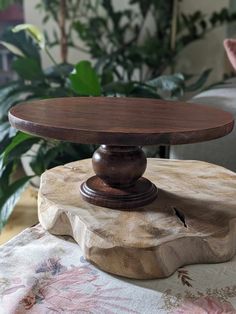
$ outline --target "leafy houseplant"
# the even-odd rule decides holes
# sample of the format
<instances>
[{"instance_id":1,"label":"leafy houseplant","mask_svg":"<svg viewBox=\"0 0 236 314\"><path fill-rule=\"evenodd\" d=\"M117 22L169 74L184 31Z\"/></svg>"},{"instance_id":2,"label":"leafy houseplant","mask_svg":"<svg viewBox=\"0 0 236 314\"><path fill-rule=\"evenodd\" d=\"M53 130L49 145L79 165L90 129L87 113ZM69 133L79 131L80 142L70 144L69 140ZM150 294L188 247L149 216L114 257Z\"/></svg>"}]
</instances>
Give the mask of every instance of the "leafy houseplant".
<instances>
[{"instance_id":1,"label":"leafy houseplant","mask_svg":"<svg viewBox=\"0 0 236 314\"><path fill-rule=\"evenodd\" d=\"M150 5L140 1L130 1L131 6L137 4L139 8L139 13L133 13L132 9L116 12L113 8L111 1L106 0L93 2L89 1L69 0L41 1L38 8L45 11L45 22L52 17L59 26L59 34L54 33L54 41L43 35L34 25L23 24L7 31L1 36L1 42L16 56L12 66L18 75L17 80L0 87L0 150L1 154L0 163L0 231L6 222L12 210L22 191L32 176L24 176L19 179L14 178L14 175L23 155L28 153L33 144L38 144L37 153L31 156L31 167L35 175L39 175L50 167L75 160L91 157L96 146L50 141L18 132L10 127L7 117L8 109L20 102L35 99L75 96L114 96L164 98L175 99L182 96L184 92L199 89L205 82L210 72L208 69L198 77L197 81L193 84L187 83L193 76L187 76L179 73L170 75L154 76L163 73L165 66L172 65L174 60L173 53L165 52L157 44L153 50L149 47L154 38L149 37L140 45L136 33L141 31L141 25L136 24L140 16L137 15L135 25L130 26L126 23L125 29L122 29L122 18L133 18L133 14L141 14L143 23L144 19L150 10L157 13L162 12L158 18L159 28L157 41L163 40L163 47L170 47L173 39L169 23L165 22L163 12L172 12L165 1L150 1ZM80 50L73 41L72 32L77 32L84 41L95 61L95 68L87 61L81 61L74 66L68 63L68 47L72 46ZM50 47L60 45L62 64L57 64L50 52ZM42 68L40 49L47 53L52 62L52 66L46 70ZM96 10L98 6L105 10L106 17L96 16ZM99 47L99 38L101 34L107 37L105 42L110 44ZM135 35L131 42L126 40L124 32L131 33ZM193 20L200 23L199 15L189 18L195 30ZM87 18L83 20L84 11L89 12ZM175 44L175 54L179 48L181 44ZM195 34L191 40L202 37ZM79 8L79 13L75 9L77 4ZM191 42L190 37L186 42ZM138 70L138 78L135 76ZM146 68L148 73L144 74ZM167 27L168 31L164 31Z\"/></svg>"},{"instance_id":2,"label":"leafy houseplant","mask_svg":"<svg viewBox=\"0 0 236 314\"><path fill-rule=\"evenodd\" d=\"M7 115L9 108L22 101L26 101L32 99L75 96L81 93L81 95L100 95L100 85L96 74L89 62L84 61L78 64L75 69L75 73L71 75L71 86L68 85L69 75L73 68L71 65L67 64L56 66L46 70L42 70L39 49L39 45L43 49L44 43L42 34L33 26L28 25L24 25L14 29L15 32L10 31L5 33L2 37L2 43L12 51L16 56L12 66L18 74L19 79L1 87L0 91L1 115L1 121L0 126L2 131L0 135L1 162L0 201L0 230L7 220L13 207L24 187L32 177L25 176L17 180L13 180L12 175L14 173L21 161L21 156L25 154L34 144L38 144L37 154L32 156L31 167L35 175L39 175L46 169L62 163L72 161L76 159L86 158L90 157L95 148L91 145L78 145L70 143L64 143L56 141L49 141L21 133L11 128L8 122ZM73 83L79 74L79 86L76 93L73 90ZM86 81L83 79L87 76Z\"/></svg>"},{"instance_id":3,"label":"leafy houseplant","mask_svg":"<svg viewBox=\"0 0 236 314\"><path fill-rule=\"evenodd\" d=\"M175 65L177 58L186 47L196 41L202 38L214 28L228 22L236 20L236 13L231 13L225 8L218 12L214 12L209 15L205 14L199 10L190 14L181 12L181 0L151 0L147 1L139 0L127 0L128 5L125 9L115 10L114 6L115 2L111 0L101 0L99 1L84 1L80 2L80 10L83 14L78 21L75 21L74 28L80 38L86 45L88 51L96 62L95 66L97 70L102 76L103 80L107 82L113 82L113 79L130 81L135 79L142 82L167 73L174 73Z\"/></svg>"}]
</instances>

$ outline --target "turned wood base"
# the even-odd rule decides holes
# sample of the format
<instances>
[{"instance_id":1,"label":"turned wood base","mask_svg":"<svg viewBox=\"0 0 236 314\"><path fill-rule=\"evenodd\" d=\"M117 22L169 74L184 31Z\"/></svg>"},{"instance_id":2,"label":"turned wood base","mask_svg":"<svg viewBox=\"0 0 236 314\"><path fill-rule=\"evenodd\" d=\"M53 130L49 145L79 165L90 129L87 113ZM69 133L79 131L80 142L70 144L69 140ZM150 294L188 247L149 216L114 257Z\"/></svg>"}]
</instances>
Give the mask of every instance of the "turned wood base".
<instances>
[{"instance_id":1,"label":"turned wood base","mask_svg":"<svg viewBox=\"0 0 236 314\"><path fill-rule=\"evenodd\" d=\"M144 178L141 178L133 185L124 189L109 186L102 181L99 177L93 176L81 185L80 191L83 198L85 200L92 204L113 209L128 210L136 210L136 208L143 206L152 202L157 196L157 187L148 180Z\"/></svg>"},{"instance_id":2,"label":"turned wood base","mask_svg":"<svg viewBox=\"0 0 236 314\"><path fill-rule=\"evenodd\" d=\"M39 193L38 208L40 222L45 229L56 235L71 235L79 245L86 259L101 269L107 272L131 278L142 279L161 278L169 276L180 267L188 264L225 262L232 258L236 249L236 174L219 166L198 161L184 161L153 159L148 159L148 166L146 172L147 178L158 186L158 196L153 202L138 209L129 211L115 210L90 204L84 200L78 191L81 183L86 181L92 175L91 160L84 160L48 170L42 175Z\"/></svg>"},{"instance_id":3,"label":"turned wood base","mask_svg":"<svg viewBox=\"0 0 236 314\"><path fill-rule=\"evenodd\" d=\"M113 146L101 145L94 154L92 160L93 168L96 175L88 179L86 182L82 183L80 190L83 199L92 204L100 206L114 209L131 210L151 203L157 196L157 189L155 185L148 180L142 177L142 176L146 169L147 162L145 154L139 146Z\"/></svg>"}]
</instances>

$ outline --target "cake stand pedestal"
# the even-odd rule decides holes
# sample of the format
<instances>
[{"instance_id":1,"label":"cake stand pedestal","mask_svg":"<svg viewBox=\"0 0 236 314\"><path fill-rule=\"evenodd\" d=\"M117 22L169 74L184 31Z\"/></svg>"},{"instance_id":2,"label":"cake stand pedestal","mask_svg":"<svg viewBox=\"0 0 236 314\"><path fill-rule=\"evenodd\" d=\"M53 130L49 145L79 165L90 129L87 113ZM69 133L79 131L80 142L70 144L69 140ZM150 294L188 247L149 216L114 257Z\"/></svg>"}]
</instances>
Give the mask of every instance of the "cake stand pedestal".
<instances>
[{"instance_id":1,"label":"cake stand pedestal","mask_svg":"<svg viewBox=\"0 0 236 314\"><path fill-rule=\"evenodd\" d=\"M105 271L126 277L143 279L169 276L180 266L187 264L226 261L234 255L235 228L234 224L235 208L236 179L234 174L220 167L199 162L150 160L146 173L147 160L140 146L145 145L170 144L184 144L205 141L221 137L231 132L234 123L232 115L223 111L199 105L148 99L124 98L99 98L70 98L35 101L19 105L10 110L9 118L12 125L22 131L43 137L86 144L101 144L92 157L93 171L91 165L91 160L80 161L73 164L62 166L46 171L42 177L39 195L39 215L41 224L52 233L60 235L70 234L80 245L85 257Z\"/></svg>"}]
</instances>

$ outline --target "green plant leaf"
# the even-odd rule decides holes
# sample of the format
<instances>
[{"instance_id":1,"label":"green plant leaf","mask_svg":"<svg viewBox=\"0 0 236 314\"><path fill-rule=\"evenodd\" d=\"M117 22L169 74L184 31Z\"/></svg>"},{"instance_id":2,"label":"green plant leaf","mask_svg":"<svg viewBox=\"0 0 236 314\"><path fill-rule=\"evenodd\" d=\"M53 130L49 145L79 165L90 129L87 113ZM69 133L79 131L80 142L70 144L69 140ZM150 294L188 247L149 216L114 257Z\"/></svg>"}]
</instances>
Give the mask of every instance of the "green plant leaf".
<instances>
[{"instance_id":1,"label":"green plant leaf","mask_svg":"<svg viewBox=\"0 0 236 314\"><path fill-rule=\"evenodd\" d=\"M27 185L29 181L32 177L27 176L20 179L9 185L7 191L6 191L1 195L0 200L0 232L4 226L5 225L13 210L22 193Z\"/></svg>"},{"instance_id":2,"label":"green plant leaf","mask_svg":"<svg viewBox=\"0 0 236 314\"><path fill-rule=\"evenodd\" d=\"M1 46L2 45L9 50L9 51L18 56L24 57L25 56L24 54L19 48L12 44L4 41L0 41Z\"/></svg>"},{"instance_id":3,"label":"green plant leaf","mask_svg":"<svg viewBox=\"0 0 236 314\"><path fill-rule=\"evenodd\" d=\"M27 99L28 97L27 93L22 91L23 92L19 91L20 92L15 91L17 92L13 93L4 99L2 103L0 104L3 106L0 106L0 119L3 121L8 121L8 117L7 119L9 109L18 103Z\"/></svg>"},{"instance_id":4,"label":"green plant leaf","mask_svg":"<svg viewBox=\"0 0 236 314\"><path fill-rule=\"evenodd\" d=\"M41 81L37 82L39 81L34 80L34 83L37 83L37 85L35 84L28 84L28 82L24 82L21 78L19 81L15 81L14 83L9 83L1 87L0 88L0 122L7 122L8 120L8 113L9 109L18 103L21 102L34 98L42 98L47 91L47 89L45 85L38 86L38 82L41 83Z\"/></svg>"},{"instance_id":5,"label":"green plant leaf","mask_svg":"<svg viewBox=\"0 0 236 314\"><path fill-rule=\"evenodd\" d=\"M11 142L6 148L2 154L1 158L2 160L2 166L4 166L8 163L16 159L22 158L21 157L21 155L25 153L30 149L32 145L40 141L40 138L35 137L31 135L20 132L18 132L13 138Z\"/></svg>"},{"instance_id":6,"label":"green plant leaf","mask_svg":"<svg viewBox=\"0 0 236 314\"><path fill-rule=\"evenodd\" d=\"M2 33L0 37L0 40L4 42L5 43L12 45L18 49L23 55L38 60L39 63L40 61L40 55L38 47L38 45L30 36L29 37L25 31L21 31L17 33L13 33L11 29L8 29ZM15 55L19 56L19 53ZM15 54L13 50L12 52Z\"/></svg>"},{"instance_id":7,"label":"green plant leaf","mask_svg":"<svg viewBox=\"0 0 236 314\"><path fill-rule=\"evenodd\" d=\"M7 97L8 97L10 93L14 92L18 87L18 82L9 83L11 82L8 83L4 85L0 86L0 105L2 105L3 100Z\"/></svg>"},{"instance_id":8,"label":"green plant leaf","mask_svg":"<svg viewBox=\"0 0 236 314\"><path fill-rule=\"evenodd\" d=\"M110 96L113 95L117 96L118 95L122 95L127 96L130 94L134 87L134 83L132 82L122 82L116 81L118 82L113 82L103 87L105 94Z\"/></svg>"},{"instance_id":9,"label":"green plant leaf","mask_svg":"<svg viewBox=\"0 0 236 314\"><path fill-rule=\"evenodd\" d=\"M159 99L162 97L152 89L146 85L139 84L139 85L137 84L130 92L128 96L130 97L134 97L149 98Z\"/></svg>"},{"instance_id":10,"label":"green plant leaf","mask_svg":"<svg viewBox=\"0 0 236 314\"><path fill-rule=\"evenodd\" d=\"M177 73L173 75L164 75L156 78L147 82L147 85L151 86L156 88L157 92L161 92L165 93L165 92L169 93L171 97L174 96L178 96L183 94L185 87L185 80L184 76L180 73Z\"/></svg>"},{"instance_id":11,"label":"green plant leaf","mask_svg":"<svg viewBox=\"0 0 236 314\"><path fill-rule=\"evenodd\" d=\"M27 57L23 58L19 58L13 61L12 66L12 68L16 71L19 76L25 80L37 80L35 81L42 79L44 76L43 72L39 63L35 59Z\"/></svg>"},{"instance_id":12,"label":"green plant leaf","mask_svg":"<svg viewBox=\"0 0 236 314\"><path fill-rule=\"evenodd\" d=\"M36 175L40 176L45 170L49 169L50 164L54 161L59 154L62 148L62 143L60 142L55 142L54 145L49 145L52 143L44 141L37 151L37 154L33 155L30 164L30 166Z\"/></svg>"},{"instance_id":13,"label":"green plant leaf","mask_svg":"<svg viewBox=\"0 0 236 314\"><path fill-rule=\"evenodd\" d=\"M17 131L16 129L12 128L8 122L0 122L0 152L3 152L10 143L13 136L15 136L15 135ZM0 157L0 166L2 162L2 160L1 155Z\"/></svg>"},{"instance_id":14,"label":"green plant leaf","mask_svg":"<svg viewBox=\"0 0 236 314\"><path fill-rule=\"evenodd\" d=\"M85 26L81 21L77 21L73 23L73 27L78 33L81 39L87 40L86 39L87 31Z\"/></svg>"},{"instance_id":15,"label":"green plant leaf","mask_svg":"<svg viewBox=\"0 0 236 314\"><path fill-rule=\"evenodd\" d=\"M206 83L210 74L212 71L212 69L206 69L199 77L196 82L195 82L192 84L186 87L186 91L189 92L193 92L198 90L202 88Z\"/></svg>"},{"instance_id":16,"label":"green plant leaf","mask_svg":"<svg viewBox=\"0 0 236 314\"><path fill-rule=\"evenodd\" d=\"M133 4L137 4L140 8L141 14L142 12L143 17L145 17L149 10L151 5L152 5L152 1L145 1L135 0L131 0L130 2L131 6Z\"/></svg>"},{"instance_id":17,"label":"green plant leaf","mask_svg":"<svg viewBox=\"0 0 236 314\"><path fill-rule=\"evenodd\" d=\"M54 82L61 82L62 78L62 73L64 77L68 77L71 72L73 71L74 67L72 64L59 64L56 66L52 66L44 70L44 73L47 79L51 80Z\"/></svg>"},{"instance_id":18,"label":"green plant leaf","mask_svg":"<svg viewBox=\"0 0 236 314\"><path fill-rule=\"evenodd\" d=\"M29 35L37 42L41 49L44 49L45 47L45 39L43 34L37 26L30 24L20 24L16 26L11 30L15 33L22 31L24 31L28 32Z\"/></svg>"},{"instance_id":19,"label":"green plant leaf","mask_svg":"<svg viewBox=\"0 0 236 314\"><path fill-rule=\"evenodd\" d=\"M0 185L0 198L4 195L5 191L6 193L8 188L9 187L12 173L15 166L15 164L13 161L9 163L4 167L0 170L0 178L1 176Z\"/></svg>"},{"instance_id":20,"label":"green plant leaf","mask_svg":"<svg viewBox=\"0 0 236 314\"><path fill-rule=\"evenodd\" d=\"M100 96L101 94L101 88L98 75L97 75L95 71L92 67L90 62L86 61L80 61L75 67L75 68L69 77L71 84L72 88L78 95L83 96Z\"/></svg>"},{"instance_id":21,"label":"green plant leaf","mask_svg":"<svg viewBox=\"0 0 236 314\"><path fill-rule=\"evenodd\" d=\"M7 122L4 122L0 121L0 144L1 142L5 137L5 136L9 134L9 130L10 126L9 122L5 121Z\"/></svg>"}]
</instances>

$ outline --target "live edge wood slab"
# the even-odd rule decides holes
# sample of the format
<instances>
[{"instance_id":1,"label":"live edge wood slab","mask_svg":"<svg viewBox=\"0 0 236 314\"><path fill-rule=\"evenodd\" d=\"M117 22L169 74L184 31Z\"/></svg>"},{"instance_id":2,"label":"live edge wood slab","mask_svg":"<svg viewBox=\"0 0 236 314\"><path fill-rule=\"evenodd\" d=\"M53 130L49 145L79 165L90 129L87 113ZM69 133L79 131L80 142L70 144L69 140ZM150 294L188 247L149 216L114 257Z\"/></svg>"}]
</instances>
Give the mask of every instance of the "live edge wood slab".
<instances>
[{"instance_id":1,"label":"live edge wood slab","mask_svg":"<svg viewBox=\"0 0 236 314\"><path fill-rule=\"evenodd\" d=\"M55 168L47 171L42 175L38 201L39 219L43 227L53 234L72 236L82 249L85 258L103 270L114 274L137 279L146 279L167 277L180 267L187 264L224 262L232 258L235 253L236 231L236 174L219 166L198 161L183 161L152 159L148 159L146 177L159 188L158 198L150 204L133 211L112 210L87 203L78 192L80 184L86 180L92 175L91 160L83 160Z\"/></svg>"},{"instance_id":2,"label":"live edge wood slab","mask_svg":"<svg viewBox=\"0 0 236 314\"><path fill-rule=\"evenodd\" d=\"M199 105L159 100L134 98L82 97L80 98L68 98L34 101L17 106L10 110L9 119L13 126L25 132L44 137L67 141L89 144L102 144L94 154L92 161L94 171L96 175L81 183L80 192L83 198L93 204L116 209L130 210L153 202L157 196L157 188L151 181L143 177L147 163L145 155L139 146L159 144L184 144L214 139L228 134L233 129L233 118L231 114L223 111Z\"/></svg>"}]
</instances>

